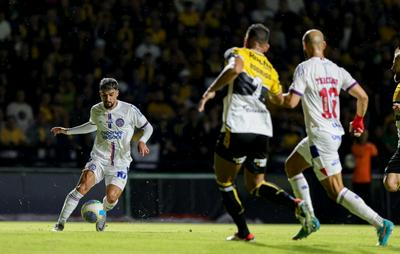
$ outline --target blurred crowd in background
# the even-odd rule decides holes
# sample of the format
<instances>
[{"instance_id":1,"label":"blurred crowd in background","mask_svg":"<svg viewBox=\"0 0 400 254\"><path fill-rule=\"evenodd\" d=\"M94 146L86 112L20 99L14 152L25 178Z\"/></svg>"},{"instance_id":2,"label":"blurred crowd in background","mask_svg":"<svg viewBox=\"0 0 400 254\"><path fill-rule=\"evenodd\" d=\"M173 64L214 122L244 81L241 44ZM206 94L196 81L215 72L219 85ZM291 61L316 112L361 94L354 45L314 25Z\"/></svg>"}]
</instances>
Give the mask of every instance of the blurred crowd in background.
<instances>
[{"instance_id":1,"label":"blurred crowd in background","mask_svg":"<svg viewBox=\"0 0 400 254\"><path fill-rule=\"evenodd\" d=\"M325 33L328 46L327 57L347 69L369 94L370 101L366 122L370 140L378 147L379 155L373 165L374 170L380 173L397 146L397 134L391 108L392 96L395 86L390 68L400 29L400 0L337 0L257 0L251 1L219 0L184 0L166 1L144 0L73 0L21 1L0 1L0 164L23 166L51 166L82 167L88 158L94 135L62 136L53 137L49 131L52 126L72 127L88 121L91 106L99 101L98 84L102 77L115 77L120 83L120 99L135 104L146 116L156 129L149 143L153 154L144 161L138 161L138 168L159 171L211 172L214 147L221 123L222 102L220 94L207 107L205 113L198 113L196 107L201 95L219 73L224 63L223 54L229 47L242 46L246 29L253 23L263 23L271 29L270 48L267 56L278 71L285 92L290 84L294 68L304 59L300 37L310 28L319 28ZM269 166L271 172L283 172L282 164L292 149L305 135L301 109L287 110L271 105L274 127ZM342 121L346 129L355 112L355 101L342 92ZM346 135L343 141L341 152L343 158L350 153L353 139Z\"/></svg>"}]
</instances>

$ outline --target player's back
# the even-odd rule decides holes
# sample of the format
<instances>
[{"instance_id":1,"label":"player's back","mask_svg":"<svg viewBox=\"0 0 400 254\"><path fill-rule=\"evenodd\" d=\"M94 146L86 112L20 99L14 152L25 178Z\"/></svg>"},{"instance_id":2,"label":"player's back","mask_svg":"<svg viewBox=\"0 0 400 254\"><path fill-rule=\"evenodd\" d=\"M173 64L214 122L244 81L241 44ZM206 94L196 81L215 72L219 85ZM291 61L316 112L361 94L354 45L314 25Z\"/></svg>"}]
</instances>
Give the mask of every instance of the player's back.
<instances>
[{"instance_id":1,"label":"player's back","mask_svg":"<svg viewBox=\"0 0 400 254\"><path fill-rule=\"evenodd\" d=\"M317 57L313 57L299 64L295 72L293 84L290 89L296 93L302 95L302 104L307 132L324 130L334 134L343 135L344 131L340 121L340 104L339 95L341 89L347 90L357 83L348 72L328 59Z\"/></svg>"},{"instance_id":2,"label":"player's back","mask_svg":"<svg viewBox=\"0 0 400 254\"><path fill-rule=\"evenodd\" d=\"M395 110L394 112L396 124L398 135L398 147L400 147L400 112ZM392 102L395 103L400 104L400 83L398 83L395 90L393 94L393 97Z\"/></svg>"},{"instance_id":3,"label":"player's back","mask_svg":"<svg viewBox=\"0 0 400 254\"><path fill-rule=\"evenodd\" d=\"M272 136L272 123L269 111L265 105L265 99L267 92L271 93L275 95L281 93L281 86L279 82L278 74L264 54L252 49L235 47L230 49L224 54L227 61L231 61L233 57L240 57L243 61L243 70L235 80L229 86L227 95L224 99L223 126L223 132L226 127L233 133L251 133Z\"/></svg>"}]
</instances>

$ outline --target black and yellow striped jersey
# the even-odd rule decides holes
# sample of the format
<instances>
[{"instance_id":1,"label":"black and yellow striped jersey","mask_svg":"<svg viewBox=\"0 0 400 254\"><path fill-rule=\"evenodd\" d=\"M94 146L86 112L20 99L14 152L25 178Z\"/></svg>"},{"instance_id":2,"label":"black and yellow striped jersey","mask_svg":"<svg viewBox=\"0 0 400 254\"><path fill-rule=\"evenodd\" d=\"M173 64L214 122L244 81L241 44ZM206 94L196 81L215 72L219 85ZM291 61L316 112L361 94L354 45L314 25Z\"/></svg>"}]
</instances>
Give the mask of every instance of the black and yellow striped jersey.
<instances>
[{"instance_id":1,"label":"black and yellow striped jersey","mask_svg":"<svg viewBox=\"0 0 400 254\"><path fill-rule=\"evenodd\" d=\"M228 129L234 133L254 133L268 136L272 136L272 123L269 110L265 107L265 99L268 92L277 95L282 93L282 89L277 72L264 54L248 48L241 48L235 47L226 51L225 56L227 63L233 58L240 57L244 64L242 73L229 85L227 94L224 99L223 125L222 132Z\"/></svg>"},{"instance_id":2,"label":"black and yellow striped jersey","mask_svg":"<svg viewBox=\"0 0 400 254\"><path fill-rule=\"evenodd\" d=\"M398 111L394 111L394 113L396 124L398 135L399 142L398 143L398 147L400 147L400 112ZM398 83L394 92L392 102L393 100L393 104L397 103L400 104L400 82L399 85Z\"/></svg>"}]
</instances>

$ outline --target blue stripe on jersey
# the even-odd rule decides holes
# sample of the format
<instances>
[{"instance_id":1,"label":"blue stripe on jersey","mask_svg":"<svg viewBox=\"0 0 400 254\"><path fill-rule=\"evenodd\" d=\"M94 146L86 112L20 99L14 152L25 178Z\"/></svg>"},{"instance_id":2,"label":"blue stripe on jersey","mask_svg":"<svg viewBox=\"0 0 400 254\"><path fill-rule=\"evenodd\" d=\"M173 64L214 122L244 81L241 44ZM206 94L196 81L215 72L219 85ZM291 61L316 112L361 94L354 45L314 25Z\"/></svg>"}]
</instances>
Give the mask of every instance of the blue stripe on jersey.
<instances>
[{"instance_id":1,"label":"blue stripe on jersey","mask_svg":"<svg viewBox=\"0 0 400 254\"><path fill-rule=\"evenodd\" d=\"M108 118L107 122L108 124L108 128L112 128L112 117L111 113L108 113Z\"/></svg>"},{"instance_id":2,"label":"blue stripe on jersey","mask_svg":"<svg viewBox=\"0 0 400 254\"><path fill-rule=\"evenodd\" d=\"M315 145L311 145L313 146L310 146L310 151L313 159L314 158L319 157L319 153L317 147Z\"/></svg>"},{"instance_id":3,"label":"blue stripe on jersey","mask_svg":"<svg viewBox=\"0 0 400 254\"><path fill-rule=\"evenodd\" d=\"M114 166L115 149L115 143L113 142L111 142L111 156L110 154L111 165Z\"/></svg>"}]
</instances>

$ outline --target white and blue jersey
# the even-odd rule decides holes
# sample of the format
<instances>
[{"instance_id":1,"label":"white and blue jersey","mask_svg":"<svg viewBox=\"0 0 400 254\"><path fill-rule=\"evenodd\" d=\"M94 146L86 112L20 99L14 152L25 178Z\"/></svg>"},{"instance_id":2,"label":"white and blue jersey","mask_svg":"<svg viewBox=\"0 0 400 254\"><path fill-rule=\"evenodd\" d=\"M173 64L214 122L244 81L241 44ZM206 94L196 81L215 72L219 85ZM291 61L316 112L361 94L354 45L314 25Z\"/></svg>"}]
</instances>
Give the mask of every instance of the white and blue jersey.
<instances>
[{"instance_id":1,"label":"white and blue jersey","mask_svg":"<svg viewBox=\"0 0 400 254\"><path fill-rule=\"evenodd\" d=\"M132 162L131 151L131 143L132 137L136 128L144 128L148 123L146 118L134 105L119 100L116 107L110 110L105 108L102 102L94 105L91 109L89 122L97 127L97 131L96 136L91 154L91 159L100 162L105 165L118 167L128 165Z\"/></svg>"},{"instance_id":2,"label":"white and blue jersey","mask_svg":"<svg viewBox=\"0 0 400 254\"><path fill-rule=\"evenodd\" d=\"M308 134L323 131L338 135L343 135L344 131L340 119L340 104L339 95L341 90L349 91L354 86L358 84L356 80L345 70L326 58L313 57L298 65L295 71L292 84L288 90L302 97L301 101L304 115L306 130Z\"/></svg>"}]
</instances>

